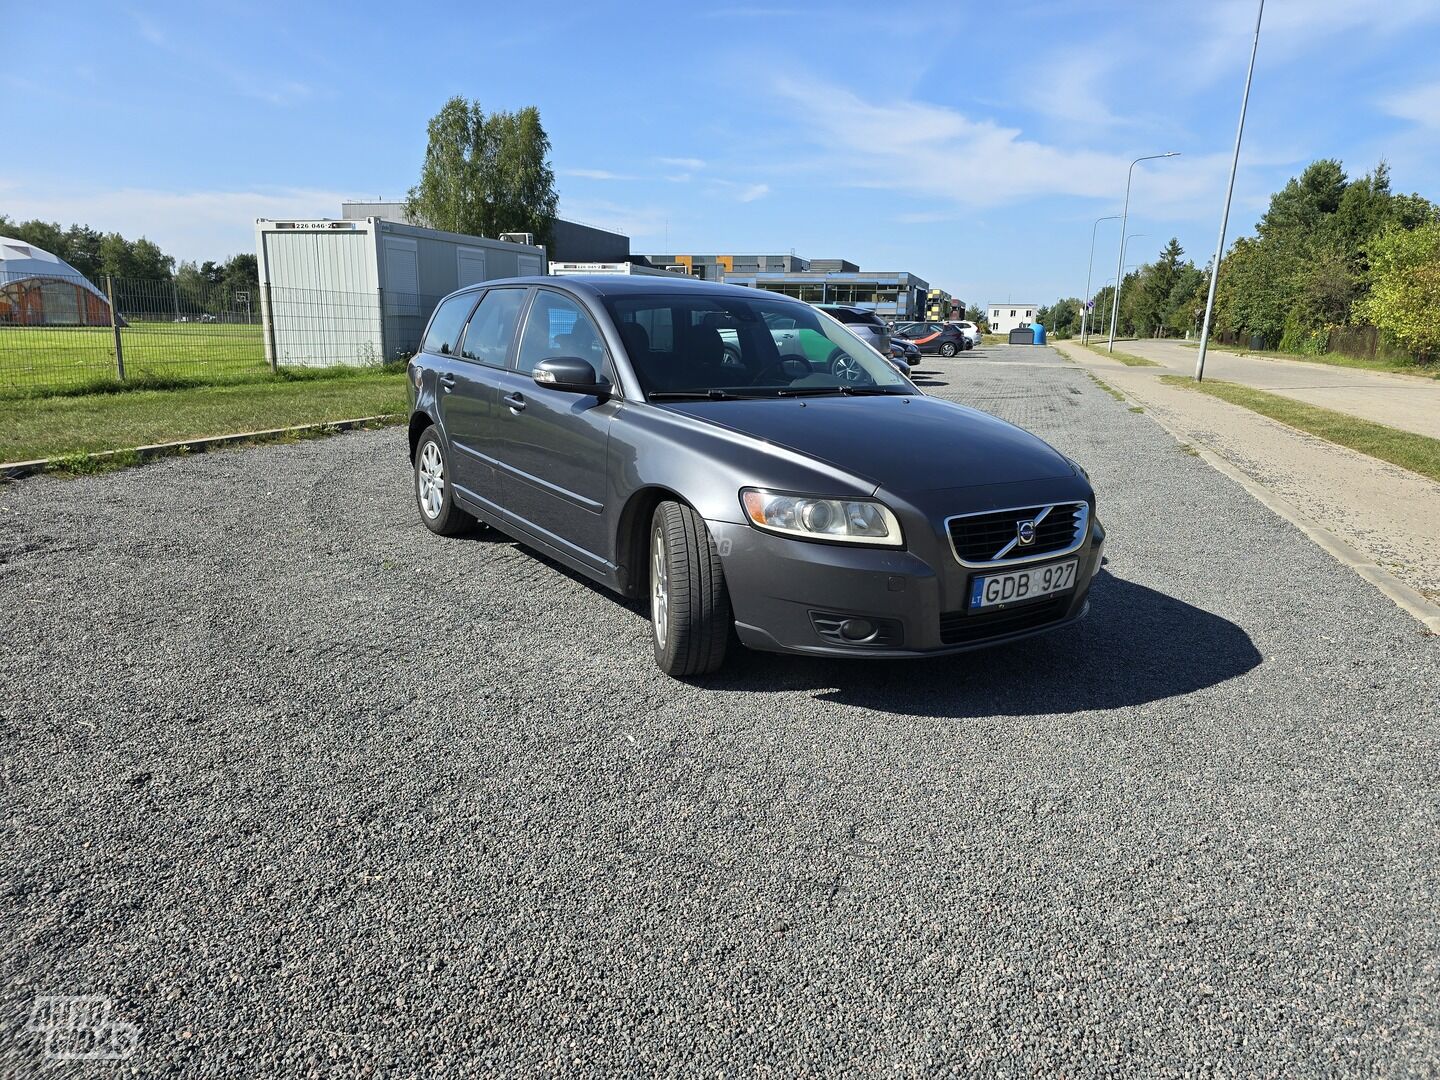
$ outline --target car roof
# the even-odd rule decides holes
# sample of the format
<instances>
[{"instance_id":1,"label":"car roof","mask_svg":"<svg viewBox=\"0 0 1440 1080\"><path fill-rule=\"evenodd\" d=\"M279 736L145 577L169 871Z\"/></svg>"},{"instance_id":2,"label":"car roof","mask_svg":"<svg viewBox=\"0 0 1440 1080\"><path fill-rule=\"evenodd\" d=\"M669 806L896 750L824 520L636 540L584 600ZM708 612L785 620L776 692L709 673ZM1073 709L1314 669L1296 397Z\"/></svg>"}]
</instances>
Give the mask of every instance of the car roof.
<instances>
[{"instance_id":1,"label":"car roof","mask_svg":"<svg viewBox=\"0 0 1440 1080\"><path fill-rule=\"evenodd\" d=\"M489 280L476 283L468 288L475 290L501 285L544 285L563 288L597 298L631 295L715 295L753 298L758 294L768 299L801 303L793 298L764 290L705 281L678 275L595 274L591 275L541 275Z\"/></svg>"}]
</instances>

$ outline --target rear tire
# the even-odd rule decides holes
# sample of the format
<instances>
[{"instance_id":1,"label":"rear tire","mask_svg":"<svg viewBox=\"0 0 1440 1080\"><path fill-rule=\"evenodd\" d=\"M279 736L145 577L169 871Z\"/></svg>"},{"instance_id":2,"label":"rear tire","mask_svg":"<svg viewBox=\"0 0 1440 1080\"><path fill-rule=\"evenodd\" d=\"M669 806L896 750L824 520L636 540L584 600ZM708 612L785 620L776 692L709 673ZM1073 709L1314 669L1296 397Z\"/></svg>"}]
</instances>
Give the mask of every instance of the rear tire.
<instances>
[{"instance_id":1,"label":"rear tire","mask_svg":"<svg viewBox=\"0 0 1440 1080\"><path fill-rule=\"evenodd\" d=\"M651 521L649 551L649 585L654 656L660 669L672 677L683 678L715 672L724 661L732 625L732 614L720 558L703 518L689 506L669 500L658 505Z\"/></svg>"},{"instance_id":2,"label":"rear tire","mask_svg":"<svg viewBox=\"0 0 1440 1080\"><path fill-rule=\"evenodd\" d=\"M431 426L422 433L417 443L414 458L414 488L417 506L422 521L433 533L449 537L462 535L476 528L476 519L455 504L448 458L443 440L435 427Z\"/></svg>"},{"instance_id":3,"label":"rear tire","mask_svg":"<svg viewBox=\"0 0 1440 1080\"><path fill-rule=\"evenodd\" d=\"M952 342L946 342L941 345L940 350L941 355L948 358L956 356L957 346Z\"/></svg>"}]
</instances>

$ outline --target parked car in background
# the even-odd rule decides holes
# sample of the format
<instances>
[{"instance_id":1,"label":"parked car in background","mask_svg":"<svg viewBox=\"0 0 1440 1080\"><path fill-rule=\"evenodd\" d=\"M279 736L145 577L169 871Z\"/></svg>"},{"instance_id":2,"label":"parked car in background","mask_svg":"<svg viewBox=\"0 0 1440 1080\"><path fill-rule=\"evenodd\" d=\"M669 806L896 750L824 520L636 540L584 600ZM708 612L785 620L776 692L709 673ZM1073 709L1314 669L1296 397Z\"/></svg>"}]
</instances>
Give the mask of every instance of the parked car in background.
<instances>
[{"instance_id":1,"label":"parked car in background","mask_svg":"<svg viewBox=\"0 0 1440 1080\"><path fill-rule=\"evenodd\" d=\"M911 368L918 366L921 356L919 348L913 343L901 337L892 335L890 345L892 357L902 360Z\"/></svg>"},{"instance_id":2,"label":"parked car in background","mask_svg":"<svg viewBox=\"0 0 1440 1080\"><path fill-rule=\"evenodd\" d=\"M906 354L904 347L892 338L889 354L885 358L898 372L908 378L912 371L913 366ZM919 358L918 353L913 358L918 362Z\"/></svg>"},{"instance_id":3,"label":"parked car in background","mask_svg":"<svg viewBox=\"0 0 1440 1080\"><path fill-rule=\"evenodd\" d=\"M890 356L889 347L890 333L885 323L875 312L868 309L853 306L829 304L815 304L814 307L845 325L847 329L875 348L882 356Z\"/></svg>"},{"instance_id":4,"label":"parked car in background","mask_svg":"<svg viewBox=\"0 0 1440 1080\"><path fill-rule=\"evenodd\" d=\"M981 343L982 333L975 323L967 320L957 320L951 321L953 325L957 326L965 333L966 337L970 340L972 347L977 346Z\"/></svg>"},{"instance_id":5,"label":"parked car in background","mask_svg":"<svg viewBox=\"0 0 1440 1080\"><path fill-rule=\"evenodd\" d=\"M974 344L957 324L933 322L901 323L896 325L896 332L917 346L922 353L952 357L968 349L973 348Z\"/></svg>"},{"instance_id":6,"label":"parked car in background","mask_svg":"<svg viewBox=\"0 0 1440 1080\"><path fill-rule=\"evenodd\" d=\"M1087 612L1089 585L1102 563L1105 532L1095 514L1095 493L1081 467L1036 437L985 413L923 394L844 327L797 300L756 290L687 279L610 275L496 280L470 286L441 300L406 371L411 403L408 442L418 516L433 533L456 536L482 521L608 588L649 603L655 661L672 677L698 676L720 667L732 635L753 649L854 659L943 655L1033 635L1073 623ZM784 324L825 338L848 361L839 370L781 350L774 329ZM471 545L432 559L440 576L464 574L464 560L486 558L487 545ZM572 610L560 627L582 650L587 616Z\"/></svg>"}]
</instances>

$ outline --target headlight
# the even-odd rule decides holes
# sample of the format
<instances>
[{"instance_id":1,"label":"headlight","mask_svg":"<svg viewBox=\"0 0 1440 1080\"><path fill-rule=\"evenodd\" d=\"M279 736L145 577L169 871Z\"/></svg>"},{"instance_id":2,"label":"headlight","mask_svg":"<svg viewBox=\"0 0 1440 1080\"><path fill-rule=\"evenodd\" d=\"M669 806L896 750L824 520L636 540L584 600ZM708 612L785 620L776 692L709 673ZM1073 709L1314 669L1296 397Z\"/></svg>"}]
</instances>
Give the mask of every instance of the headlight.
<instances>
[{"instance_id":1,"label":"headlight","mask_svg":"<svg viewBox=\"0 0 1440 1080\"><path fill-rule=\"evenodd\" d=\"M903 537L898 521L889 509L877 501L866 499L834 499L808 495L781 494L759 489L747 488L740 491L742 505L750 522L761 529L803 539L891 546L903 546Z\"/></svg>"}]
</instances>

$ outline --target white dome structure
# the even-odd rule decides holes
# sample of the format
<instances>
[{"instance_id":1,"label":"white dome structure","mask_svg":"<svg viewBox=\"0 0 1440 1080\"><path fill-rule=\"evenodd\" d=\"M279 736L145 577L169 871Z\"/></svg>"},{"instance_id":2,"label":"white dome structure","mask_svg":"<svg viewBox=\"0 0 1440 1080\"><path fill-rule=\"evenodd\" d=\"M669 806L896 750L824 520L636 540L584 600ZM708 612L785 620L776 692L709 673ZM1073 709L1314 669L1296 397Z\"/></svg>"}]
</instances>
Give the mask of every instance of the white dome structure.
<instances>
[{"instance_id":1,"label":"white dome structure","mask_svg":"<svg viewBox=\"0 0 1440 1080\"><path fill-rule=\"evenodd\" d=\"M101 326L110 324L110 306L105 295L68 263L49 252L20 240L0 236L0 325L51 326Z\"/></svg>"}]
</instances>

